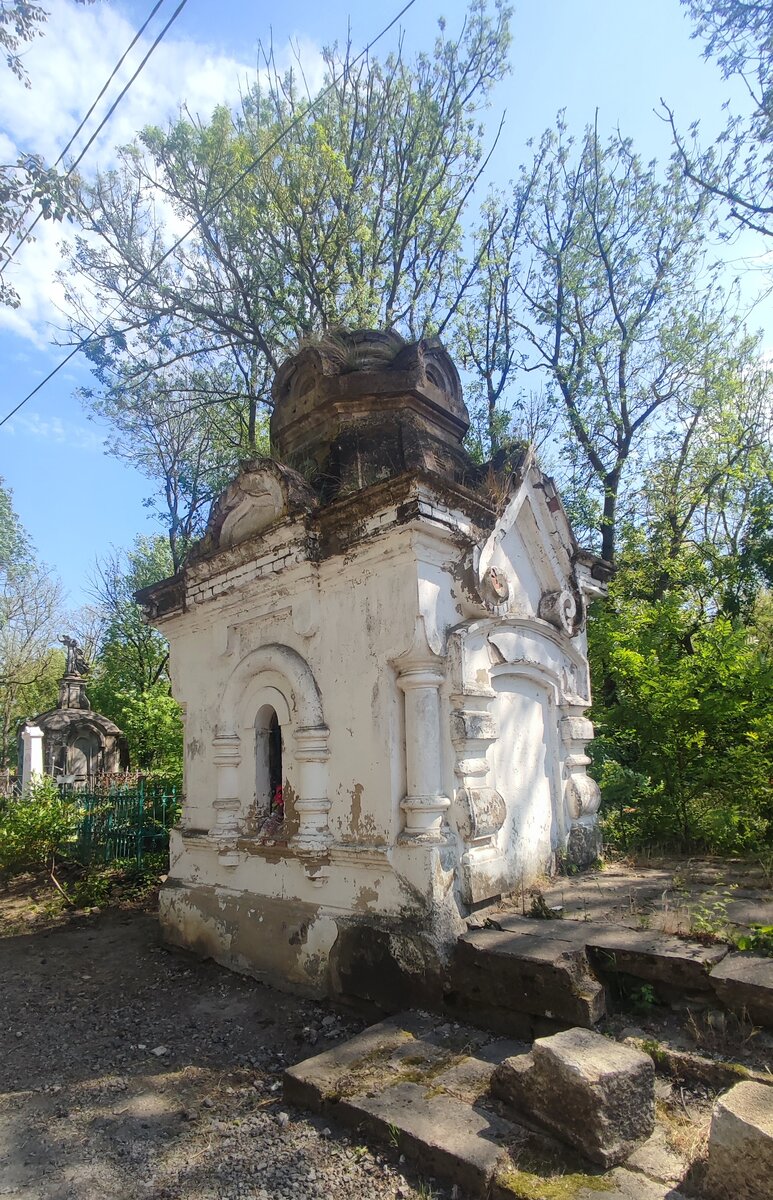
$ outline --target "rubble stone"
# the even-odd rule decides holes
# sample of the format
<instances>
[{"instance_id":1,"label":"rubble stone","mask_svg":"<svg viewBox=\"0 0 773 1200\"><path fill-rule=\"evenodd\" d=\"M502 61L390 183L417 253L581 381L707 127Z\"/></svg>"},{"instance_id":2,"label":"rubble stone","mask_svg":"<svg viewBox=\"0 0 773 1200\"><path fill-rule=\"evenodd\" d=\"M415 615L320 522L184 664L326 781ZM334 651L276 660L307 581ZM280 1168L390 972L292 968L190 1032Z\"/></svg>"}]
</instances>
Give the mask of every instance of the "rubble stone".
<instances>
[{"instance_id":1,"label":"rubble stone","mask_svg":"<svg viewBox=\"0 0 773 1200\"><path fill-rule=\"evenodd\" d=\"M710 976L710 981L719 999L724 1006L736 1012L746 1012L754 1023L773 1028L773 959L743 954L730 954L713 969Z\"/></svg>"},{"instance_id":2,"label":"rubble stone","mask_svg":"<svg viewBox=\"0 0 773 1200\"><path fill-rule=\"evenodd\" d=\"M773 1088L754 1082L742 1082L718 1099L714 1107L709 1138L709 1152L706 1177L703 1186L704 1194L712 1200L769 1200L773 1178Z\"/></svg>"},{"instance_id":3,"label":"rubble stone","mask_svg":"<svg viewBox=\"0 0 773 1200\"><path fill-rule=\"evenodd\" d=\"M592 1031L575 1028L535 1041L531 1053L504 1060L492 1077L492 1090L512 1108L521 1120L544 1127L561 1140L573 1146L589 1159L606 1167L622 1163L641 1141L649 1137L654 1130L654 1065L648 1057L640 1052L611 1041Z\"/></svg>"}]
</instances>

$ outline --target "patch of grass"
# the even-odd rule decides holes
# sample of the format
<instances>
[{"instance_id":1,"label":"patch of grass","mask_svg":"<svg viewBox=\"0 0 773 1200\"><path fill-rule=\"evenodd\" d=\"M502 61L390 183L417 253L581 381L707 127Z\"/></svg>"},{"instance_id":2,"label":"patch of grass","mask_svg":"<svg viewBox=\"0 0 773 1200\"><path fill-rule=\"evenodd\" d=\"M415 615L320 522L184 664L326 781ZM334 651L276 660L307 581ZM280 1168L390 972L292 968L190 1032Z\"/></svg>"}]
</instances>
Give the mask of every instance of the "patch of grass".
<instances>
[{"instance_id":1,"label":"patch of grass","mask_svg":"<svg viewBox=\"0 0 773 1200\"><path fill-rule=\"evenodd\" d=\"M338 1080L334 1086L326 1093L324 1099L332 1101L338 1101L356 1094L364 1090L379 1065L385 1063L394 1053L397 1048L394 1043L388 1043L363 1054ZM400 1030L398 1036L405 1040L413 1040L414 1036L410 1031Z\"/></svg>"},{"instance_id":2,"label":"patch of grass","mask_svg":"<svg viewBox=\"0 0 773 1200\"><path fill-rule=\"evenodd\" d=\"M666 1101L656 1100L656 1110L658 1118L665 1128L666 1140L669 1148L687 1162L692 1162L702 1154L707 1142L711 1115L707 1113L695 1118L690 1116L688 1112L677 1109Z\"/></svg>"},{"instance_id":3,"label":"patch of grass","mask_svg":"<svg viewBox=\"0 0 773 1200\"><path fill-rule=\"evenodd\" d=\"M688 1035L694 1042L697 1049L708 1052L714 1055L733 1056L748 1047L751 1042L760 1032L744 1009L740 1014L718 1010L712 1010L699 1014L689 1013L685 1028Z\"/></svg>"},{"instance_id":4,"label":"patch of grass","mask_svg":"<svg viewBox=\"0 0 773 1200\"><path fill-rule=\"evenodd\" d=\"M670 1061L667 1053L660 1043L653 1039L643 1039L640 1044L641 1051L651 1058L655 1064L663 1069L670 1066Z\"/></svg>"},{"instance_id":5,"label":"patch of grass","mask_svg":"<svg viewBox=\"0 0 773 1200\"><path fill-rule=\"evenodd\" d=\"M530 1133L524 1140L512 1143L509 1148L507 1162L497 1171L496 1182L502 1191L515 1200L572 1200L582 1189L601 1193L616 1190L608 1174L600 1168L589 1170L579 1155L568 1148L559 1149L555 1143L546 1140L539 1135Z\"/></svg>"}]
</instances>

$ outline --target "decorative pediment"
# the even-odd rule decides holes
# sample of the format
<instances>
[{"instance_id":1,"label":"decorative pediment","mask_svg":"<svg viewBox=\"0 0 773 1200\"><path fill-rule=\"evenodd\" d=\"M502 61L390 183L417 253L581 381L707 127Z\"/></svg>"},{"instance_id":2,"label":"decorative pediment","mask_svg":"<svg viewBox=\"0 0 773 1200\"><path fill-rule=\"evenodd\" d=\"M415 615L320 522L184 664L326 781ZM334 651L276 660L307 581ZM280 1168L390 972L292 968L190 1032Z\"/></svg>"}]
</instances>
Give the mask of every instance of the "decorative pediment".
<instances>
[{"instance_id":1,"label":"decorative pediment","mask_svg":"<svg viewBox=\"0 0 773 1200\"><path fill-rule=\"evenodd\" d=\"M216 550L231 548L260 535L280 521L301 512L310 511L316 505L316 498L304 480L298 473L271 459L260 459L246 464L233 482L213 506L204 538L194 549L188 561L194 561Z\"/></svg>"},{"instance_id":2,"label":"decorative pediment","mask_svg":"<svg viewBox=\"0 0 773 1200\"><path fill-rule=\"evenodd\" d=\"M452 632L448 645L449 672L454 693L460 696L493 697L492 682L493 678L511 668L517 673L532 674L553 689L560 703L586 707L590 700L590 684L586 657L578 643L556 635L556 631L541 627L529 620L517 621L507 617L466 621Z\"/></svg>"},{"instance_id":3,"label":"decorative pediment","mask_svg":"<svg viewBox=\"0 0 773 1200\"><path fill-rule=\"evenodd\" d=\"M485 606L497 614L544 620L566 635L573 636L583 627L585 608L581 584L574 565L578 547L553 481L540 470L531 446L525 453L502 501L500 514L491 533L473 552L473 564L479 594Z\"/></svg>"}]
</instances>

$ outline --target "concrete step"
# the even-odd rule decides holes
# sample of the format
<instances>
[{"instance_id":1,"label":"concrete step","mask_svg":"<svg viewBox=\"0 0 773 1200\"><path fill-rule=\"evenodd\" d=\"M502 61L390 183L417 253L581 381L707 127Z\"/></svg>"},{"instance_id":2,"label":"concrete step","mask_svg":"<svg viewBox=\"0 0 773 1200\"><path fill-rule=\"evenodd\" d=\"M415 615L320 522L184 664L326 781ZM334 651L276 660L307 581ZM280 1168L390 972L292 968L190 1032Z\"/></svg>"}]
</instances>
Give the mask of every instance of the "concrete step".
<instances>
[{"instance_id":1,"label":"concrete step","mask_svg":"<svg viewBox=\"0 0 773 1200\"><path fill-rule=\"evenodd\" d=\"M511 914L498 918L498 928L475 927L457 943L452 979L454 1010L471 1019L520 1036L537 1035L561 1024L590 1027L605 1014L604 984L620 984L623 979L637 980L652 987L658 1000L720 1004L736 1013L745 1012L753 1023L773 1029L773 959L729 952L725 944L704 945L656 932L597 922L534 919Z\"/></svg>"},{"instance_id":2,"label":"concrete step","mask_svg":"<svg viewBox=\"0 0 773 1200\"><path fill-rule=\"evenodd\" d=\"M538 1196L570 1196L575 1200L593 1200L601 1191L612 1200L681 1200L674 1186L675 1176L686 1172L688 1164L663 1153L664 1131L660 1128L649 1152L647 1142L639 1150L641 1170L631 1162L608 1173L586 1162L546 1134L527 1129L510 1118L489 1090L496 1065L529 1049L528 1043L498 1038L469 1025L442 1023L427 1014L405 1013L370 1028L348 1042L287 1069L284 1076L284 1100L331 1118L413 1161L420 1173L459 1187L466 1196L498 1200L521 1200Z\"/></svg>"},{"instance_id":3,"label":"concrete step","mask_svg":"<svg viewBox=\"0 0 773 1200\"><path fill-rule=\"evenodd\" d=\"M526 920L520 925L500 930L485 928L472 930L457 941L452 969L452 993L447 999L465 1018L517 1036L537 1036L568 1025L590 1028L606 1014L604 988L591 970L583 939L570 922Z\"/></svg>"}]
</instances>

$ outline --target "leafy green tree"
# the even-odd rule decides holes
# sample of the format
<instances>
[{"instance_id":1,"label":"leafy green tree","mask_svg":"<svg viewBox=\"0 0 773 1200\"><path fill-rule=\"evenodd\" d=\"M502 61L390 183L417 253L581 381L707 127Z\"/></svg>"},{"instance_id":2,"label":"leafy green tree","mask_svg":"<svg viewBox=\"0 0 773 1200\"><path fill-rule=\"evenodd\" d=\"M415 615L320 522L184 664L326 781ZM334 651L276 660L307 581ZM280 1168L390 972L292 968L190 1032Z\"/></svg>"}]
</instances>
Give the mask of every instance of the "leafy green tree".
<instances>
[{"instance_id":1,"label":"leafy green tree","mask_svg":"<svg viewBox=\"0 0 773 1200\"><path fill-rule=\"evenodd\" d=\"M12 495L4 486L0 477L0 573L5 579L30 560L29 540L13 508Z\"/></svg>"},{"instance_id":2,"label":"leafy green tree","mask_svg":"<svg viewBox=\"0 0 773 1200\"><path fill-rule=\"evenodd\" d=\"M135 591L172 574L173 566L168 543L163 537L138 537L132 550L125 554L114 553L99 563L94 584L95 597L103 616L103 633L89 684L89 696L93 707L116 722L126 735L132 768L180 785L182 773L182 725L179 706L172 697L168 669L168 645L160 634L145 624L134 598Z\"/></svg>"},{"instance_id":3,"label":"leafy green tree","mask_svg":"<svg viewBox=\"0 0 773 1200\"><path fill-rule=\"evenodd\" d=\"M34 779L20 797L0 803L0 872L11 875L27 870L47 869L53 883L62 890L55 877L56 859L64 852L76 829L78 814L77 802L63 794L51 778Z\"/></svg>"},{"instance_id":4,"label":"leafy green tree","mask_svg":"<svg viewBox=\"0 0 773 1200\"><path fill-rule=\"evenodd\" d=\"M119 166L82 189L80 218L92 237L76 238L65 280L74 335L86 338L96 384L85 398L117 427L119 452L153 474L172 524L180 523L183 543L194 526L198 501L211 491L209 462L229 467L264 450L271 378L280 362L298 340L344 324L395 327L415 336L437 331L451 320L473 271L465 265L462 222L488 157L481 141L480 116L507 67L509 8L475 0L456 39L442 29L432 52L409 59L402 45L385 61L355 58L350 47L327 51L324 88L313 101L295 74L280 74L270 52L238 115L219 107L207 123L185 117L168 129L150 128L121 153ZM150 435L163 405L171 440L184 447L185 504L168 494L169 455ZM167 222L171 210L176 225L196 229L155 268L172 241ZM95 315L119 306L106 334L90 337ZM187 467L191 458L206 465L200 477Z\"/></svg>"},{"instance_id":5,"label":"leafy green tree","mask_svg":"<svg viewBox=\"0 0 773 1200\"><path fill-rule=\"evenodd\" d=\"M168 646L162 636L143 622L140 610L134 599L136 591L173 574L172 560L164 538L137 536L132 550L126 553L115 552L98 563L93 585L94 595L104 614L105 629L98 657L98 674L92 687L98 686L98 677L108 677L113 689L141 693L161 683L168 685Z\"/></svg>"},{"instance_id":6,"label":"leafy green tree","mask_svg":"<svg viewBox=\"0 0 773 1200\"><path fill-rule=\"evenodd\" d=\"M742 81L751 109L748 114L732 114L715 145L707 150L700 149L697 122L692 128L692 138L688 141L678 129L675 114L665 106L681 161L687 176L707 191L725 201L730 220L737 226L770 236L773 232L773 189L771 170L773 163L773 5L745 0L682 0L694 24L694 36L704 42L704 58L716 60L725 79L736 77Z\"/></svg>"},{"instance_id":7,"label":"leafy green tree","mask_svg":"<svg viewBox=\"0 0 773 1200\"><path fill-rule=\"evenodd\" d=\"M729 321L722 311L722 298L709 286L701 286L709 197L686 180L674 157L663 171L642 161L629 141L617 133L605 141L590 127L576 145L560 117L557 127L542 137L530 167L524 168L511 198L489 201L479 238L481 269L465 302L462 325L463 359L487 395L491 443L496 441L492 421L520 373L538 371L563 415L565 466L589 516L601 555L613 562L631 464L665 416L704 382L727 342Z\"/></svg>"},{"instance_id":8,"label":"leafy green tree","mask_svg":"<svg viewBox=\"0 0 773 1200\"><path fill-rule=\"evenodd\" d=\"M92 398L92 408L108 421L113 430L107 445L110 453L130 463L156 484L158 490L145 503L154 510L167 533L172 571L177 571L191 542L202 533L210 506L236 472L242 455L249 446L253 455L259 452L268 453L267 419L255 413L253 429L248 434L242 425L242 410L237 406L231 410L228 402L197 404L193 390L182 393L160 373L132 390L111 388L103 394L86 391Z\"/></svg>"},{"instance_id":9,"label":"leafy green tree","mask_svg":"<svg viewBox=\"0 0 773 1200\"><path fill-rule=\"evenodd\" d=\"M16 731L21 720L53 705L56 697L56 680L61 671L61 655L52 645L57 639L57 624L61 611L61 587L46 568L37 562L29 539L13 509L11 493L0 483L0 767L8 768L16 763Z\"/></svg>"},{"instance_id":10,"label":"leafy green tree","mask_svg":"<svg viewBox=\"0 0 773 1200\"><path fill-rule=\"evenodd\" d=\"M75 196L74 185L52 168L48 168L39 155L26 151L18 156L16 162L0 164L0 303L16 308L21 302L19 295L3 274L14 248L9 243L22 227L28 213L38 206L43 218L59 220L72 215ZM24 86L29 88L31 84L21 57L23 47L41 33L48 14L44 8L27 0L0 0L0 49L5 53L7 66ZM75 0L81 4L90 3L94 0Z\"/></svg>"},{"instance_id":11,"label":"leafy green tree","mask_svg":"<svg viewBox=\"0 0 773 1200\"><path fill-rule=\"evenodd\" d=\"M645 544L638 555L632 553L628 569L617 574L608 602L596 610L589 631L594 679L614 682L604 697L599 686L594 710L598 739L593 751L602 791L609 838L630 849L652 845L725 852L748 850L773 839L773 723L770 718L773 695L773 658L760 647L753 627L740 626L721 614L708 619L690 590L693 565L685 555L682 582L656 601L641 597L653 568Z\"/></svg>"},{"instance_id":12,"label":"leafy green tree","mask_svg":"<svg viewBox=\"0 0 773 1200\"><path fill-rule=\"evenodd\" d=\"M657 440L648 450L639 491L639 524L646 530L652 562L657 567L651 593L653 600L663 595L674 582L671 564L676 564L677 583L686 548L690 550L694 562L693 583L697 589L696 570L702 577L703 610L709 612L719 610L730 616L749 615L764 576L760 568L764 556L762 527L770 528L771 509L765 500L773 459L773 379L759 357L758 339L744 337L709 369L703 384L682 396L658 431Z\"/></svg>"}]
</instances>

